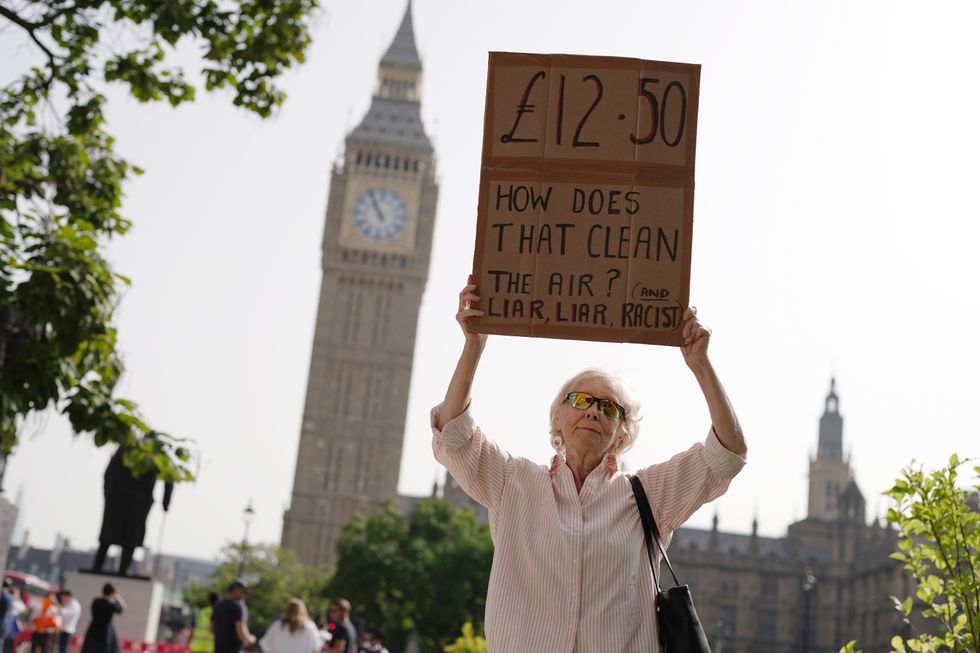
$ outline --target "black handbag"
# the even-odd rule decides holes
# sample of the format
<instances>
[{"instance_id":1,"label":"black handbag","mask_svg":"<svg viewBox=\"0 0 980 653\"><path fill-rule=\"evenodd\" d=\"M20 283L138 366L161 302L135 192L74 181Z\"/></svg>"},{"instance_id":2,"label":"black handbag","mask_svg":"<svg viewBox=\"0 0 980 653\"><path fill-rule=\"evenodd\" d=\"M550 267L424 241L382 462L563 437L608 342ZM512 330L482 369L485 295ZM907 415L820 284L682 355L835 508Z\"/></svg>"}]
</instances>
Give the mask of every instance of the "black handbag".
<instances>
[{"instance_id":1,"label":"black handbag","mask_svg":"<svg viewBox=\"0 0 980 653\"><path fill-rule=\"evenodd\" d=\"M630 481L642 522L647 553L655 584L656 594L655 601L659 640L662 653L712 653L695 608L689 586L680 584L671 566L642 484L638 477L630 475ZM657 542L663 560L667 565L676 586L663 590L657 574L651 537Z\"/></svg>"}]
</instances>

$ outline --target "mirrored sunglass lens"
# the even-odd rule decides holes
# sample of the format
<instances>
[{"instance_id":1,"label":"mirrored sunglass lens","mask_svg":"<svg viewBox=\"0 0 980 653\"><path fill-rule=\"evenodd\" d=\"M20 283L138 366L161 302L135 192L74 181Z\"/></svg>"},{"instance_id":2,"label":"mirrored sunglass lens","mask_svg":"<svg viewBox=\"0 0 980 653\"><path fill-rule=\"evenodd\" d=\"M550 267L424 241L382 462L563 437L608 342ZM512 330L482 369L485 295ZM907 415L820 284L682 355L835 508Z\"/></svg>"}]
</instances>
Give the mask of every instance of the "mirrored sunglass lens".
<instances>
[{"instance_id":1,"label":"mirrored sunglass lens","mask_svg":"<svg viewBox=\"0 0 980 653\"><path fill-rule=\"evenodd\" d=\"M591 406L593 398L589 394L578 392L570 393L571 405L574 407L581 410L585 410Z\"/></svg>"},{"instance_id":2,"label":"mirrored sunglass lens","mask_svg":"<svg viewBox=\"0 0 980 653\"><path fill-rule=\"evenodd\" d=\"M615 418L619 417L619 409L617 405L610 400L604 399L600 401L599 408L604 415L609 418Z\"/></svg>"}]
</instances>

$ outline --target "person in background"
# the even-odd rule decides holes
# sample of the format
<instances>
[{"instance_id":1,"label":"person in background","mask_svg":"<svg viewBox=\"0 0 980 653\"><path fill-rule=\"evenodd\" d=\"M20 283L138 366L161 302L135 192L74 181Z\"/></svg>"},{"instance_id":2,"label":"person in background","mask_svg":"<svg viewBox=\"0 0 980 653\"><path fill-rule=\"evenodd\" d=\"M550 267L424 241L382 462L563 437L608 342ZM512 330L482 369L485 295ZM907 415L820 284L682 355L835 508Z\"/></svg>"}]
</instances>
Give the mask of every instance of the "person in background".
<instances>
[{"instance_id":1,"label":"person in background","mask_svg":"<svg viewBox=\"0 0 980 653\"><path fill-rule=\"evenodd\" d=\"M10 621L9 617L13 614L13 603L12 584L9 579L4 579L2 587L0 591L0 650L5 649L5 641L8 636L8 625Z\"/></svg>"},{"instance_id":2,"label":"person in background","mask_svg":"<svg viewBox=\"0 0 980 653\"><path fill-rule=\"evenodd\" d=\"M350 619L351 604L345 599L341 598L332 602L328 609L329 624L328 629L332 636L330 644L327 648L328 653L357 653L357 633Z\"/></svg>"},{"instance_id":3,"label":"person in background","mask_svg":"<svg viewBox=\"0 0 980 653\"><path fill-rule=\"evenodd\" d=\"M72 591L65 589L60 594L60 608L61 624L58 636L58 653L67 653L70 640L75 635L81 612L81 607L79 601L74 597Z\"/></svg>"},{"instance_id":4,"label":"person in background","mask_svg":"<svg viewBox=\"0 0 980 653\"><path fill-rule=\"evenodd\" d=\"M245 609L245 601L248 591L246 585L240 581L236 580L230 584L226 597L214 606L212 618L212 631L214 635L214 653L240 653L244 645L250 645L256 643L256 638L249 632Z\"/></svg>"},{"instance_id":5,"label":"person in background","mask_svg":"<svg viewBox=\"0 0 980 653\"><path fill-rule=\"evenodd\" d=\"M304 602L298 598L292 598L288 602L280 618L271 625L259 643L264 653L319 653L322 643L322 639L316 626L310 619Z\"/></svg>"},{"instance_id":6,"label":"person in background","mask_svg":"<svg viewBox=\"0 0 980 653\"><path fill-rule=\"evenodd\" d=\"M59 609L54 591L42 600L37 612L32 618L31 623L33 631L31 638L31 653L48 653L52 635L58 632L60 626Z\"/></svg>"},{"instance_id":7,"label":"person in background","mask_svg":"<svg viewBox=\"0 0 980 653\"><path fill-rule=\"evenodd\" d=\"M363 653L389 653L388 649L383 644L383 636L381 632L377 630L368 633L366 637L366 642L362 647Z\"/></svg>"},{"instance_id":8,"label":"person in background","mask_svg":"<svg viewBox=\"0 0 980 653\"><path fill-rule=\"evenodd\" d=\"M211 625L214 606L218 603L219 597L216 592L210 592L208 596L208 605L200 609L197 613L191 637L190 648L193 653L214 653L214 636L211 630Z\"/></svg>"},{"instance_id":9,"label":"person in background","mask_svg":"<svg viewBox=\"0 0 980 653\"><path fill-rule=\"evenodd\" d=\"M11 584L8 590L12 599L11 608L4 621L6 635L3 641L2 653L14 653L14 641L17 635L23 631L23 623L22 619L29 610L22 600L19 590ZM5 580L5 584L10 582Z\"/></svg>"},{"instance_id":10,"label":"person in background","mask_svg":"<svg viewBox=\"0 0 980 653\"><path fill-rule=\"evenodd\" d=\"M106 583L103 587L102 596L93 600L91 607L92 617L84 638L81 653L121 653L120 646L112 621L114 616L123 612L126 606L124 601L116 586L111 583Z\"/></svg>"}]
</instances>

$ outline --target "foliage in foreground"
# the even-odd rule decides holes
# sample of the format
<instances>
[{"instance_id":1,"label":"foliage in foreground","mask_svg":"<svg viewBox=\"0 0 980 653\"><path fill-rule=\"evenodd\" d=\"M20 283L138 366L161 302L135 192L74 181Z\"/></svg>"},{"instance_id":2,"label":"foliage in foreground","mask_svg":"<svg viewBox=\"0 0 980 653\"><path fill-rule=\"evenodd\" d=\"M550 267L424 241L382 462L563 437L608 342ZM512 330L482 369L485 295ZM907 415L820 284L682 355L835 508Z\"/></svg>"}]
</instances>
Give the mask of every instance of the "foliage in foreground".
<instances>
[{"instance_id":1,"label":"foliage in foreground","mask_svg":"<svg viewBox=\"0 0 980 653\"><path fill-rule=\"evenodd\" d=\"M471 622L466 622L462 627L462 633L453 644L446 645L443 649L444 653L487 653L487 643L484 637L475 634L473 626Z\"/></svg>"},{"instance_id":2,"label":"foliage in foreground","mask_svg":"<svg viewBox=\"0 0 980 653\"><path fill-rule=\"evenodd\" d=\"M917 587L914 598L924 607L921 612L927 623L934 624L936 634L922 633L906 640L897 635L890 640L893 653L919 652L926 653L962 652L980 653L980 521L977 499L980 494L980 466L973 466L974 479L968 491L958 485L959 471L966 463L953 454L944 468L928 473L913 466L906 467L892 489L885 492L896 504L887 513L888 522L899 528L898 551L890 556L903 563L906 574L914 580ZM911 612L915 606L913 597L891 598L911 629ZM841 649L841 653L858 653L853 640Z\"/></svg>"},{"instance_id":3,"label":"foliage in foreground","mask_svg":"<svg viewBox=\"0 0 980 653\"><path fill-rule=\"evenodd\" d=\"M169 64L179 44L199 51L205 89L230 89L234 104L266 118L285 98L273 82L290 66L301 61L310 41L308 21L319 0L265 0L261 2L200 0L30 0L18 3L0 2L0 26L6 39L20 33L38 60L0 90L0 455L10 454L17 444L18 428L24 417L53 405L66 415L75 433L90 433L98 447L110 443L130 446L125 462L139 474L153 469L161 479L176 481L192 479L191 452L184 443L163 433L156 439L139 441L150 431L134 402L114 395L123 369L113 317L121 287L130 282L112 269L102 252L111 238L124 235L133 223L121 213L124 181L142 171L115 153L114 138L106 127L106 86L119 83L139 102L165 101L174 107L194 99L196 90L179 66Z\"/></svg>"}]
</instances>

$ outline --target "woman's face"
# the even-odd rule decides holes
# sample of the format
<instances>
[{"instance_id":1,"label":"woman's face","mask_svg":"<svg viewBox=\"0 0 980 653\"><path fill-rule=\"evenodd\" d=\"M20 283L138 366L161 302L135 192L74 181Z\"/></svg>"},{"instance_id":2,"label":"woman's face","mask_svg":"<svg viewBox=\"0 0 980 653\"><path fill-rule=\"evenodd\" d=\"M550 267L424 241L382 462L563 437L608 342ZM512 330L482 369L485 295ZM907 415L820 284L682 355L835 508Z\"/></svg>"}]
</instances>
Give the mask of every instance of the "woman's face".
<instances>
[{"instance_id":1,"label":"woman's face","mask_svg":"<svg viewBox=\"0 0 980 653\"><path fill-rule=\"evenodd\" d=\"M604 456L623 434L623 419L608 418L600 411L597 402L585 410L579 410L564 402L559 409L556 419L556 429L562 436L566 449L566 453L575 456ZM584 392L599 398L606 399L622 404L622 398L618 397L608 383L600 378L587 378L577 383L570 391Z\"/></svg>"}]
</instances>

